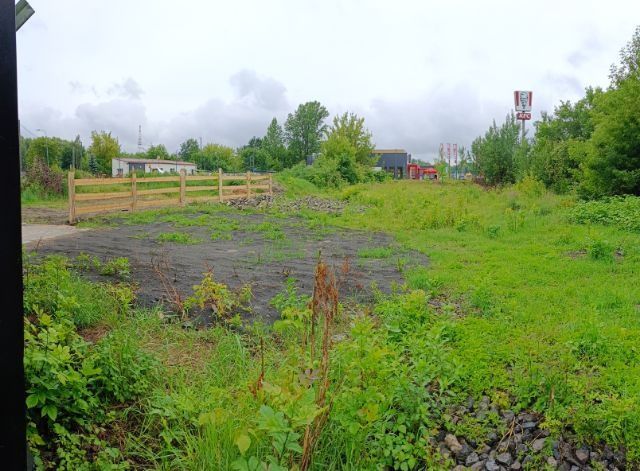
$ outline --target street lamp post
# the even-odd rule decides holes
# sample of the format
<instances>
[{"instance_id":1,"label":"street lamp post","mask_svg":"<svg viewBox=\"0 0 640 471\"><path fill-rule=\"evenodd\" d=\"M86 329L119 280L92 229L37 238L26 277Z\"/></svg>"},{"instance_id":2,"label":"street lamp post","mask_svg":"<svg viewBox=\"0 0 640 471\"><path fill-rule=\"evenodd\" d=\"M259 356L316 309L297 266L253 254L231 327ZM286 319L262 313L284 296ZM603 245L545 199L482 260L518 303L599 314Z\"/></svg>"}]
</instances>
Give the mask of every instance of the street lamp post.
<instances>
[{"instance_id":1,"label":"street lamp post","mask_svg":"<svg viewBox=\"0 0 640 471\"><path fill-rule=\"evenodd\" d=\"M49 161L48 146L48 136L46 130L42 129L36 129L36 131L41 132L43 132L45 136L45 149L47 165L49 166L50 165Z\"/></svg>"}]
</instances>

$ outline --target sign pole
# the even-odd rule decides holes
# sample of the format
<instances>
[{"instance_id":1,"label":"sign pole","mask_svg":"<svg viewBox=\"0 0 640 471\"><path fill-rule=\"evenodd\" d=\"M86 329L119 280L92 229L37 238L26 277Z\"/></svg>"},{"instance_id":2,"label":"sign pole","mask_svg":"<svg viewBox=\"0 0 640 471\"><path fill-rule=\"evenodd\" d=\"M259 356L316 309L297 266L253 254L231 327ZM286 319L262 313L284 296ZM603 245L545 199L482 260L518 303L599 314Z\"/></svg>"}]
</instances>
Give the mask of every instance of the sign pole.
<instances>
[{"instance_id":1,"label":"sign pole","mask_svg":"<svg viewBox=\"0 0 640 471\"><path fill-rule=\"evenodd\" d=\"M27 459L26 430L25 389L23 365L24 344L23 329L23 307L20 176L19 137L16 41L17 24L16 20L17 6L22 13L20 22L24 23L25 1L16 5L15 0L0 0L0 107L4 116L0 121L0 148L2 152L4 165L0 195L4 204L3 213L4 228L0 248L0 272L3 282L0 289L3 308L0 314L0 368L3 384L3 399L0 403L0 415L2 422L0 429L0 461L3 469L26 469Z\"/></svg>"}]
</instances>

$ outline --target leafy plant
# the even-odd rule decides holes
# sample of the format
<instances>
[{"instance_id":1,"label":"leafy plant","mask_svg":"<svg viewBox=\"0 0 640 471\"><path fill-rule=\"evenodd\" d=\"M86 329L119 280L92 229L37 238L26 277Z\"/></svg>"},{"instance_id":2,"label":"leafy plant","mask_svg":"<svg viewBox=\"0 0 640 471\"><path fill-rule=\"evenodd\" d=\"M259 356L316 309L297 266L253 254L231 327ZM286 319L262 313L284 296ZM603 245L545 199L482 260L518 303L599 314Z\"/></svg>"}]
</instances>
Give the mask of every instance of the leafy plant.
<instances>
[{"instance_id":1,"label":"leafy plant","mask_svg":"<svg viewBox=\"0 0 640 471\"><path fill-rule=\"evenodd\" d=\"M163 242L169 242L188 245L197 244L201 241L195 237L190 234L181 232L166 232L168 233L163 233L157 236L156 240Z\"/></svg>"}]
</instances>

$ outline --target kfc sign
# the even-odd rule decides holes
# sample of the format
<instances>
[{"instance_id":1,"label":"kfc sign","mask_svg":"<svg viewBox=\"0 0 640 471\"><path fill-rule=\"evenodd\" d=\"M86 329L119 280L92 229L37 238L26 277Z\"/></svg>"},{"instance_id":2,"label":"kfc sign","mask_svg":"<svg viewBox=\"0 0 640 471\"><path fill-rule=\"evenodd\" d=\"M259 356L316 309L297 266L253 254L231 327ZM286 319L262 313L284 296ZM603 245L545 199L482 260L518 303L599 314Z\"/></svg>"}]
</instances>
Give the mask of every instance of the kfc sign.
<instances>
[{"instance_id":1,"label":"kfc sign","mask_svg":"<svg viewBox=\"0 0 640 471\"><path fill-rule=\"evenodd\" d=\"M532 91L514 91L514 97L515 111L520 112L530 112L532 108Z\"/></svg>"},{"instance_id":2,"label":"kfc sign","mask_svg":"<svg viewBox=\"0 0 640 471\"><path fill-rule=\"evenodd\" d=\"M519 112L516 114L516 118L519 120L531 120L532 116L533 115L529 112Z\"/></svg>"}]
</instances>

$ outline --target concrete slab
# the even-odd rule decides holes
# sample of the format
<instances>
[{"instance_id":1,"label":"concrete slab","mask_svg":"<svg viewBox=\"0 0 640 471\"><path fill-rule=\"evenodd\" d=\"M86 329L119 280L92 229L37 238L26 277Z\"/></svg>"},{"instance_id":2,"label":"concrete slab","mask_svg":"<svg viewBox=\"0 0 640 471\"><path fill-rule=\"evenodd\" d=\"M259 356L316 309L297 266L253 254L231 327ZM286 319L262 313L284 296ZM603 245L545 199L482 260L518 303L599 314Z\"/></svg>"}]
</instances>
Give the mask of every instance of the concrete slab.
<instances>
[{"instance_id":1,"label":"concrete slab","mask_svg":"<svg viewBox=\"0 0 640 471\"><path fill-rule=\"evenodd\" d=\"M80 229L73 226L65 225L35 224L22 224L22 243L27 244L44 240L67 236L75 234L79 232L85 231L88 229Z\"/></svg>"}]
</instances>

